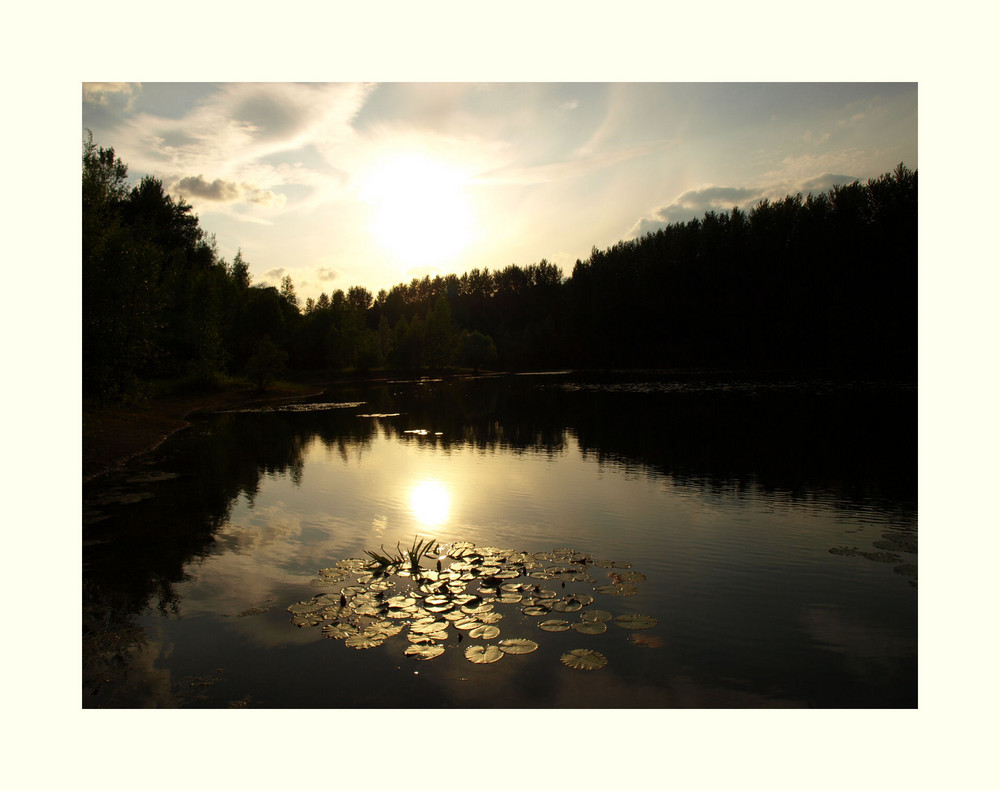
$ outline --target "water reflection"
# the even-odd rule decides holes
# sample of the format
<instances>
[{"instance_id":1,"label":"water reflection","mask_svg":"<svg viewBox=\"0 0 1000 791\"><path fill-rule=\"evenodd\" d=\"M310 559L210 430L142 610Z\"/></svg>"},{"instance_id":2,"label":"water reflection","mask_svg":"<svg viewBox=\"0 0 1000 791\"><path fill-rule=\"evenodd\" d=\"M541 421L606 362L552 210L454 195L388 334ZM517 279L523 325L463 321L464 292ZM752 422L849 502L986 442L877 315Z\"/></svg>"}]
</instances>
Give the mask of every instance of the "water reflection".
<instances>
[{"instance_id":1,"label":"water reflection","mask_svg":"<svg viewBox=\"0 0 1000 791\"><path fill-rule=\"evenodd\" d=\"M552 378L383 385L346 389L334 407L280 413L225 415L205 420L129 470L85 487L84 609L85 705L183 705L183 688L170 698L165 655L202 654L160 634L182 614L217 641L223 633L245 651L313 649L309 635L287 627L282 604L296 600L319 568L385 543L407 545L423 527L443 540L466 539L529 550L579 542L595 551L607 546L629 558L643 553L650 571L667 582L655 595L676 632L667 642L675 667L656 658L656 701L683 679L701 691L744 672L718 650L719 633L728 629L734 653L764 650L760 631L782 624L776 644L793 632L822 652L824 673L841 680L841 701L796 687L795 698L822 705L882 705L866 696L877 684L857 682L860 673L873 676L869 654L891 637L880 657L884 698L907 706L916 694L891 675L911 667L915 630L912 588L916 573L916 398L914 390L855 388L734 392L723 388L663 390ZM866 597L885 575L902 591L881 616ZM788 686L800 662L792 655L766 659L778 683ZM764 700L762 676L743 680L742 701ZM215 667L193 666L174 672L175 678L207 678ZM892 554L901 571L878 559ZM478 695L474 705L497 705ZM151 619L149 606L164 614Z\"/></svg>"},{"instance_id":2,"label":"water reflection","mask_svg":"<svg viewBox=\"0 0 1000 791\"><path fill-rule=\"evenodd\" d=\"M429 527L439 527L448 521L451 504L451 496L446 486L440 480L424 480L414 485L410 492L410 506L414 516L420 524Z\"/></svg>"}]
</instances>

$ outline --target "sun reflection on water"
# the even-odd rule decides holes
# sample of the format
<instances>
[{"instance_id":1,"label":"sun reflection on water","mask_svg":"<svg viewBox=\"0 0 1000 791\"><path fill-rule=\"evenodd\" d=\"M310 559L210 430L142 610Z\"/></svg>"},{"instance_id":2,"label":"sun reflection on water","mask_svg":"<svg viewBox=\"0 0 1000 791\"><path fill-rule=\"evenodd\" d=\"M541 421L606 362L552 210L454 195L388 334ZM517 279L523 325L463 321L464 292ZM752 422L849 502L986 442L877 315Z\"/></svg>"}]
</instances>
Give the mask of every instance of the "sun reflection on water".
<instances>
[{"instance_id":1,"label":"sun reflection on water","mask_svg":"<svg viewBox=\"0 0 1000 791\"><path fill-rule=\"evenodd\" d=\"M410 493L410 504L412 512L418 521L426 526L435 527L445 524L448 520L450 512L451 498L449 491L443 483L437 480L424 480L414 485Z\"/></svg>"}]
</instances>

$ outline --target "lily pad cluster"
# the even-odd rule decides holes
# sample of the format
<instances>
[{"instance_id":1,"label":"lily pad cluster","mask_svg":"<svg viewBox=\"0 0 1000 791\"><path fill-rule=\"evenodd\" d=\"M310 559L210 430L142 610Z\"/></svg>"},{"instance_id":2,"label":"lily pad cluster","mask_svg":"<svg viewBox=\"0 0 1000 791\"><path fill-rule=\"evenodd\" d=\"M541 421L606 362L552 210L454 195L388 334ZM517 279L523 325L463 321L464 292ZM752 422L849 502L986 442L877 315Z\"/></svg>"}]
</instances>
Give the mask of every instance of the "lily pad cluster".
<instances>
[{"instance_id":1,"label":"lily pad cluster","mask_svg":"<svg viewBox=\"0 0 1000 791\"><path fill-rule=\"evenodd\" d=\"M402 654L420 662L440 657L449 646L461 646L465 659L476 664L492 664L509 655L524 655L537 651L540 643L522 636L507 636L505 620L524 632L534 619L539 634L574 630L578 635L599 635L614 627L632 631L649 629L658 623L652 616L633 613L613 614L610 610L593 607L596 595L621 598L635 595L645 575L632 571L629 563L594 559L590 554L566 548L530 553L458 542L445 545L415 540L410 550L367 552L369 559L347 558L319 571L312 584L328 590L288 606L292 624L301 627L320 627L324 637L342 640L347 647L361 651L378 646L404 632L408 645ZM607 657L585 646L561 655L561 662L569 668L591 670L606 667ZM655 641L636 641L632 644L656 645Z\"/></svg>"}]
</instances>

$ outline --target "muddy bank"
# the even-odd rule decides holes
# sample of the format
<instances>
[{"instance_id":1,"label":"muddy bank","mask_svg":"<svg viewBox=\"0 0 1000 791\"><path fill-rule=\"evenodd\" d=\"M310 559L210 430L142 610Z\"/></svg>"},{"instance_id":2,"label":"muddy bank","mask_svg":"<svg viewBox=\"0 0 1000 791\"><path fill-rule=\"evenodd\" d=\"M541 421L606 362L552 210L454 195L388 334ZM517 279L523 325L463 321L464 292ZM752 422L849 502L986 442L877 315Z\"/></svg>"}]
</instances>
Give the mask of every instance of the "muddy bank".
<instances>
[{"instance_id":1,"label":"muddy bank","mask_svg":"<svg viewBox=\"0 0 1000 791\"><path fill-rule=\"evenodd\" d=\"M142 406L119 406L102 408L84 405L82 416L82 475L85 482L121 466L133 457L154 449L171 434L188 426L190 417L196 413L234 406L268 403L307 397L321 393L323 388L314 385L293 384L273 387L263 394L250 387L219 392L194 394L155 399Z\"/></svg>"}]
</instances>

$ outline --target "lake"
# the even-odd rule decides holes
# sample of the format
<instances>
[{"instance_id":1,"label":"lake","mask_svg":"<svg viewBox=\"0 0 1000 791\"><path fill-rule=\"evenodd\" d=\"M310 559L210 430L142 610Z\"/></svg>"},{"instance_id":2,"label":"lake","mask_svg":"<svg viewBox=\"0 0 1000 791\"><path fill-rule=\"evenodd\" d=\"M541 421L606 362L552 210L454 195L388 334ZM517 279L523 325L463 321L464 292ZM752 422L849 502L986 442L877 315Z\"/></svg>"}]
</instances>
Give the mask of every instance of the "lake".
<instances>
[{"instance_id":1,"label":"lake","mask_svg":"<svg viewBox=\"0 0 1000 791\"><path fill-rule=\"evenodd\" d=\"M344 384L300 403L207 415L124 469L83 485L83 707L334 708L911 708L917 705L917 390L914 384L710 373L551 373Z\"/></svg>"}]
</instances>

